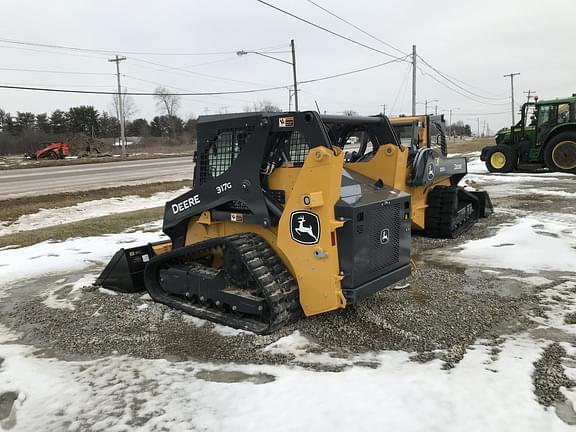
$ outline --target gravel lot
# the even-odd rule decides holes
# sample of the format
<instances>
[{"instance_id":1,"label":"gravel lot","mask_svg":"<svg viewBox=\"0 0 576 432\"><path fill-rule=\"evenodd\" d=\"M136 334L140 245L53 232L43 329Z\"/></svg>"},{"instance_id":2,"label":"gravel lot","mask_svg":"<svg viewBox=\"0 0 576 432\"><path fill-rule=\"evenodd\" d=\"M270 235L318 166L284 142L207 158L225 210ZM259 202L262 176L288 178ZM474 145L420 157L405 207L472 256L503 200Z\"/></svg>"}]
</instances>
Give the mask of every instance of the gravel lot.
<instances>
[{"instance_id":1,"label":"gravel lot","mask_svg":"<svg viewBox=\"0 0 576 432\"><path fill-rule=\"evenodd\" d=\"M119 353L147 358L190 359L205 361L252 363L287 363L295 360L289 356L270 355L260 349L297 330L316 344L316 350L341 357L379 350L400 350L421 353L414 358L419 360L438 357L444 359L448 368L459 361L468 346L478 338L494 339L503 334L527 328L530 324L524 313L536 308L535 289L523 290L503 289L502 281L482 272L468 272L465 266L427 260L426 254L440 247L462 243L469 239L485 236L491 227L512 219L509 215L496 215L480 222L458 240L431 239L419 236L413 238L417 272L409 278L407 288L385 290L353 307L337 312L310 317L269 336L258 336L247 333L224 337L213 330L213 325L187 321L186 315L141 297L145 293L112 295L87 286L74 303L76 309L51 309L44 304L44 297L32 295L40 284L52 285L64 275L34 281L27 281L12 289L12 301L0 303L0 323L20 332L24 342L45 350L48 354L67 359L88 358ZM55 295L65 300L76 275L71 274Z\"/></svg>"},{"instance_id":2,"label":"gravel lot","mask_svg":"<svg viewBox=\"0 0 576 432\"><path fill-rule=\"evenodd\" d=\"M173 361L190 360L221 363L298 365L315 370L340 371L354 364L375 367L379 365L359 361L357 355L385 350L409 351L414 362L425 362L440 358L444 369L455 368L472 345L480 341L489 347L493 359L497 359L502 345L509 335L530 331L536 327L535 318L546 318L550 306L538 293L563 281L561 274L550 272L543 274L550 283L530 284L522 282L522 272L507 270L505 279L483 269L451 262L446 256L437 254L439 249L456 248L469 240L490 236L500 227L524 216L527 210L544 214L551 219L573 215L575 199L559 196L549 197L503 186L497 179L470 176L469 183L489 190L499 212L479 223L457 240L438 240L413 236L413 254L418 270L408 281L410 286L399 289L387 289L349 309L304 319L270 336L257 336L249 333L233 331L194 319L151 301L144 293L115 295L89 286L71 294L71 286L87 272L48 276L10 286L0 304L0 323L20 335L17 342L36 347L38 355L66 360L88 360L111 355L125 354L139 358L162 358ZM556 405L559 416L566 422L576 421L574 410L567 405L560 388L571 388L576 384L564 374L563 364L568 361L576 362L557 342L558 332L545 335L551 343L534 366L533 380L535 397L544 406ZM334 359L334 363L314 361L289 352L275 352L264 348L297 331L311 342L306 352ZM40 288L61 285L52 295L59 299L70 300L75 307L55 309L46 306L45 295L38 295ZM566 193L576 193L576 180L564 178L554 184ZM548 187L549 180L532 178L524 188ZM559 339L576 346L572 337L563 334ZM574 321L572 313L563 318L567 324ZM95 266L88 270L96 274L100 268ZM542 339L541 331L534 337Z\"/></svg>"}]
</instances>

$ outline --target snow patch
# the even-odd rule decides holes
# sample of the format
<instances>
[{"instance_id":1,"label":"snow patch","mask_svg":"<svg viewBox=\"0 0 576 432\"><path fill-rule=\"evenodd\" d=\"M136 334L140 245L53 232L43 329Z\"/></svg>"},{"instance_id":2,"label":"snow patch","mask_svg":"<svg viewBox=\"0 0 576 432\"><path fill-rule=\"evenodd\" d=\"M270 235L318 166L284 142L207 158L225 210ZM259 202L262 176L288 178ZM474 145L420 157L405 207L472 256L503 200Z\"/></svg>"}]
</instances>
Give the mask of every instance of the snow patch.
<instances>
[{"instance_id":1,"label":"snow patch","mask_svg":"<svg viewBox=\"0 0 576 432\"><path fill-rule=\"evenodd\" d=\"M100 287L99 286L98 291L101 293L107 295L113 296L117 296L118 294L118 292L106 288Z\"/></svg>"},{"instance_id":2,"label":"snow patch","mask_svg":"<svg viewBox=\"0 0 576 432\"><path fill-rule=\"evenodd\" d=\"M168 201L188 190L188 187L175 191L163 192L157 193L149 197L129 196L96 200L79 203L73 206L53 209L42 209L36 213L21 216L19 219L12 223L4 222L0 222L0 236L74 222L81 220L105 216L120 213L163 206Z\"/></svg>"},{"instance_id":3,"label":"snow patch","mask_svg":"<svg viewBox=\"0 0 576 432\"><path fill-rule=\"evenodd\" d=\"M47 297L42 301L47 307L55 309L64 309L73 310L75 309L74 302L81 297L81 289L85 287L93 284L96 278L96 275L87 275L82 277L72 284L66 283L66 279L62 279L54 283L54 286L50 287L43 295Z\"/></svg>"},{"instance_id":4,"label":"snow patch","mask_svg":"<svg viewBox=\"0 0 576 432\"><path fill-rule=\"evenodd\" d=\"M576 271L576 235L568 230L566 225L558 223L546 222L530 218L524 218L513 224L504 224L494 236L477 240L471 240L461 246L462 250L456 253L452 251L436 251L442 255L449 256L451 260L469 265L487 267L519 270L529 273L536 273L540 271Z\"/></svg>"},{"instance_id":5,"label":"snow patch","mask_svg":"<svg viewBox=\"0 0 576 432\"><path fill-rule=\"evenodd\" d=\"M208 321L203 319L186 314L182 314L182 319L187 322L199 328L206 326L212 326L211 330L216 333L220 335L225 337L242 335L243 334L253 334L247 330L237 329Z\"/></svg>"},{"instance_id":6,"label":"snow patch","mask_svg":"<svg viewBox=\"0 0 576 432\"><path fill-rule=\"evenodd\" d=\"M142 225L137 231L93 237L86 237L67 240L63 242L48 241L25 247L0 251L0 287L24 279L31 279L39 276L65 274L76 271L81 271L94 264L102 268L117 250L123 247L130 247L136 244L144 244L164 239L158 233L141 231L149 226L161 227L161 220L152 224ZM27 271L22 271L24 267Z\"/></svg>"},{"instance_id":7,"label":"snow patch","mask_svg":"<svg viewBox=\"0 0 576 432\"><path fill-rule=\"evenodd\" d=\"M511 276L500 276L499 279L503 279L514 280L519 282L523 282L529 284L529 285L538 286L546 285L552 283L553 281L544 277L536 276L523 277Z\"/></svg>"}]
</instances>

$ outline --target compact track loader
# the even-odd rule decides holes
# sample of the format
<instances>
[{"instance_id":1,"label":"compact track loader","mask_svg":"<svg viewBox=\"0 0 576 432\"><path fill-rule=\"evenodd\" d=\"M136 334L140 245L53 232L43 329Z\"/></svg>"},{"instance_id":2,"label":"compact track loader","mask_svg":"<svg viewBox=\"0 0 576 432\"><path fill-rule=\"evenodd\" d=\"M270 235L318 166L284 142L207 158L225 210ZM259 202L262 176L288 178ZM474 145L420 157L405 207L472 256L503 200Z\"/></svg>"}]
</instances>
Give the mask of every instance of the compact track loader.
<instances>
[{"instance_id":1,"label":"compact track loader","mask_svg":"<svg viewBox=\"0 0 576 432\"><path fill-rule=\"evenodd\" d=\"M117 251L95 284L118 291L131 292L147 289L153 299L199 317L262 334L271 332L304 315L309 316L347 307L410 275L411 204L409 194L393 187L398 184L404 187L409 151L402 146L386 117L322 117L316 112L292 112L288 113L251 113L204 116L198 119L198 145L192 190L166 203L163 230L170 240ZM346 160L343 149L350 131L362 131L366 136L355 158ZM369 140L372 147L371 155L366 151ZM414 181L419 183L421 174L417 174Z\"/></svg>"},{"instance_id":2,"label":"compact track loader","mask_svg":"<svg viewBox=\"0 0 576 432\"><path fill-rule=\"evenodd\" d=\"M456 238L476 223L478 219L489 216L493 211L493 206L486 191L469 191L457 185L467 173L467 161L465 157L448 157L447 139L445 133L445 121L443 115L421 115L409 117L397 117L389 119L405 151L387 157L381 156L379 165L388 175L383 179L386 185L408 192L411 196L412 208L411 216L413 229L431 237L448 238Z\"/></svg>"}]
</instances>

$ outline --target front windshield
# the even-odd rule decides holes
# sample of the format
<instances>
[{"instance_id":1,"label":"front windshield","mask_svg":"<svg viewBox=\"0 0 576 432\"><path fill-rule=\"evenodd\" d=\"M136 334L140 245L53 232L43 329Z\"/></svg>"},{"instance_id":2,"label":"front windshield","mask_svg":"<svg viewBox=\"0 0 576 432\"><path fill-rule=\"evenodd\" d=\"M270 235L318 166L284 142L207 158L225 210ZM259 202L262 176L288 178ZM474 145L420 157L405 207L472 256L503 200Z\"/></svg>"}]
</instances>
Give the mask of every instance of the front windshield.
<instances>
[{"instance_id":1,"label":"front windshield","mask_svg":"<svg viewBox=\"0 0 576 432\"><path fill-rule=\"evenodd\" d=\"M392 124L393 128L396 134L399 139L402 146L408 148L412 146L412 141L414 136L417 136L417 133L415 133L415 127L418 131L418 122L411 122L413 123L401 124ZM419 142L415 142L415 147L418 147Z\"/></svg>"}]
</instances>

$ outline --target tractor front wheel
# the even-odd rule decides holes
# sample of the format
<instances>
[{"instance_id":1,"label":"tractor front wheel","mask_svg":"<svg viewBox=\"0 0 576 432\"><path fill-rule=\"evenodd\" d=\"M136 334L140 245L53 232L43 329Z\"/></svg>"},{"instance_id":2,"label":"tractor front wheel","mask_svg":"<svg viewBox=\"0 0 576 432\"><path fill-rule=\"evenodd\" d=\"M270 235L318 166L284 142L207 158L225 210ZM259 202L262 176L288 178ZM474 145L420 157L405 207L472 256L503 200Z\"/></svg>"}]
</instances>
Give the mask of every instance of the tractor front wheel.
<instances>
[{"instance_id":1,"label":"tractor front wheel","mask_svg":"<svg viewBox=\"0 0 576 432\"><path fill-rule=\"evenodd\" d=\"M550 171L556 171L576 174L576 132L565 132L559 134L551 139L546 145L544 152L544 160L547 167Z\"/></svg>"},{"instance_id":2,"label":"tractor front wheel","mask_svg":"<svg viewBox=\"0 0 576 432\"><path fill-rule=\"evenodd\" d=\"M507 173L512 171L516 168L517 157L516 153L511 147L507 146L501 145L497 146L491 151L486 159L486 166L489 172Z\"/></svg>"}]
</instances>

